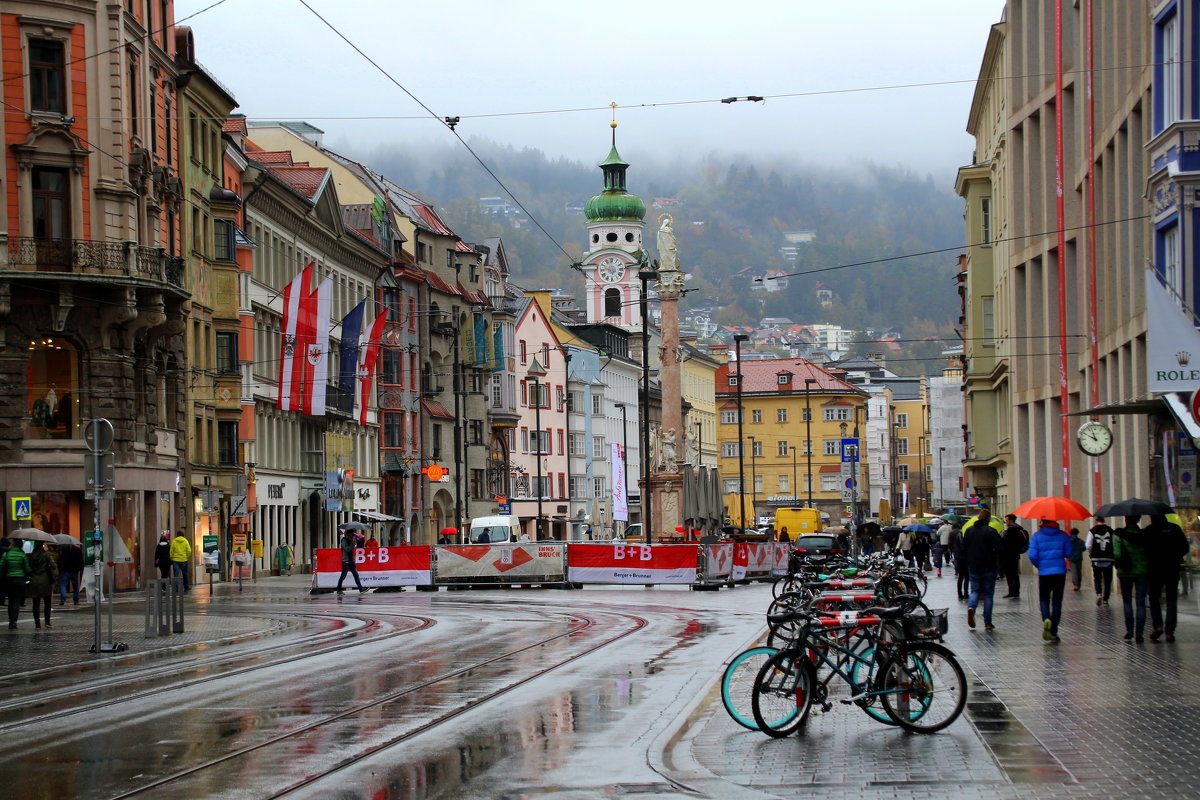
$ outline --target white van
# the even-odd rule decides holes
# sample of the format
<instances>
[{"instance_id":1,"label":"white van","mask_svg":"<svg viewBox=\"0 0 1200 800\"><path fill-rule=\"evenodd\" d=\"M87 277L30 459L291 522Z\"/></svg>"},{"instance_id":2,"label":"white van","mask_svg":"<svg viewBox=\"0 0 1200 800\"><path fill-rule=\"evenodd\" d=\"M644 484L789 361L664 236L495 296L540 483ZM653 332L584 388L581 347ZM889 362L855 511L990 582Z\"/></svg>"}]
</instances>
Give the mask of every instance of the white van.
<instances>
[{"instance_id":1,"label":"white van","mask_svg":"<svg viewBox=\"0 0 1200 800\"><path fill-rule=\"evenodd\" d=\"M489 543L510 543L517 542L521 534L521 530L518 517L500 515L481 517L472 519L468 535L468 543L474 544L479 543L479 537L487 529Z\"/></svg>"}]
</instances>

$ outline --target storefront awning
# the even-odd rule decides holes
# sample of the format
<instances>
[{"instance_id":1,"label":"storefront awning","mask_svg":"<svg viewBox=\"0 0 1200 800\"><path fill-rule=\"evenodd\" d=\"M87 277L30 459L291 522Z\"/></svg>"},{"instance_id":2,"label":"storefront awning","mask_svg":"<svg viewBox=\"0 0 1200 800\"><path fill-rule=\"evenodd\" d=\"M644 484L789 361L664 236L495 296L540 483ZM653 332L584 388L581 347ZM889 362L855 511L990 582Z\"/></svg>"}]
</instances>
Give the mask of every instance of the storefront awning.
<instances>
[{"instance_id":1,"label":"storefront awning","mask_svg":"<svg viewBox=\"0 0 1200 800\"><path fill-rule=\"evenodd\" d=\"M1104 415L1133 414L1149 414L1163 411L1163 402L1161 398L1155 397L1144 397L1098 405L1093 407L1065 414L1064 416L1081 416Z\"/></svg>"},{"instance_id":2,"label":"storefront awning","mask_svg":"<svg viewBox=\"0 0 1200 800\"><path fill-rule=\"evenodd\" d=\"M1178 393L1164 393L1162 397L1183 430L1195 441L1200 440L1200 425L1192 413L1188 399L1185 395Z\"/></svg>"},{"instance_id":3,"label":"storefront awning","mask_svg":"<svg viewBox=\"0 0 1200 800\"><path fill-rule=\"evenodd\" d=\"M352 512L357 516L371 521L382 522L403 521L403 518L380 513L375 511L359 510Z\"/></svg>"}]
</instances>

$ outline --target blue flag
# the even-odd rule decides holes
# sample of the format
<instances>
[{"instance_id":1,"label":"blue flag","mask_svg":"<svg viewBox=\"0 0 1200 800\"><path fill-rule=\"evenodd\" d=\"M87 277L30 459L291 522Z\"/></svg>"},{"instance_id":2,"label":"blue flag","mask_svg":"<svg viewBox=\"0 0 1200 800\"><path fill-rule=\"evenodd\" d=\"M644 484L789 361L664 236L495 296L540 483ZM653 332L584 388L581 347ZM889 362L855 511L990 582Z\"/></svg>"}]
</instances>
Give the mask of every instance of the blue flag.
<instances>
[{"instance_id":1,"label":"blue flag","mask_svg":"<svg viewBox=\"0 0 1200 800\"><path fill-rule=\"evenodd\" d=\"M353 392L356 384L364 311L367 300L363 300L346 314L341 323L341 340L338 384L340 388L348 392Z\"/></svg>"}]
</instances>

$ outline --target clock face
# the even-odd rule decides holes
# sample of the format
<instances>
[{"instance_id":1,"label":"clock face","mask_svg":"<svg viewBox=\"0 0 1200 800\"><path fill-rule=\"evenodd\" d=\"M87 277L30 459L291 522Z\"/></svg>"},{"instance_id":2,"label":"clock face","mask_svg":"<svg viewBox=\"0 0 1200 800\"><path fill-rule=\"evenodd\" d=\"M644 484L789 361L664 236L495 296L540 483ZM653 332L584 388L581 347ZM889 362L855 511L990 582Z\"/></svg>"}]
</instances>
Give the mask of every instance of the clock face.
<instances>
[{"instance_id":1,"label":"clock face","mask_svg":"<svg viewBox=\"0 0 1200 800\"><path fill-rule=\"evenodd\" d=\"M621 280L625 273L626 268L624 263L617 256L607 256L599 262L597 272L602 281L609 283L614 283Z\"/></svg>"},{"instance_id":2,"label":"clock face","mask_svg":"<svg viewBox=\"0 0 1200 800\"><path fill-rule=\"evenodd\" d=\"M1084 453L1095 456L1101 455L1109 450L1113 443L1113 434L1111 430L1101 423L1092 421L1084 424L1077 430L1077 442L1080 448Z\"/></svg>"}]
</instances>

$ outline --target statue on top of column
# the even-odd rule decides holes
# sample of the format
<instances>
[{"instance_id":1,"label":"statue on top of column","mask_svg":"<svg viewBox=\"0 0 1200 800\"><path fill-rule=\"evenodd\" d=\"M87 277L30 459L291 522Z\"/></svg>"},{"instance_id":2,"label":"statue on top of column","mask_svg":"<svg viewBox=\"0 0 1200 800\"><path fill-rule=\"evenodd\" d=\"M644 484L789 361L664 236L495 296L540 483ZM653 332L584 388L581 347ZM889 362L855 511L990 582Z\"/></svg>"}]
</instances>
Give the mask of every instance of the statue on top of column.
<instances>
[{"instance_id":1,"label":"statue on top of column","mask_svg":"<svg viewBox=\"0 0 1200 800\"><path fill-rule=\"evenodd\" d=\"M665 212L659 216L661 224L657 236L657 247L659 255L659 270L677 270L679 266L678 251L676 237L673 228L673 216Z\"/></svg>"}]
</instances>

